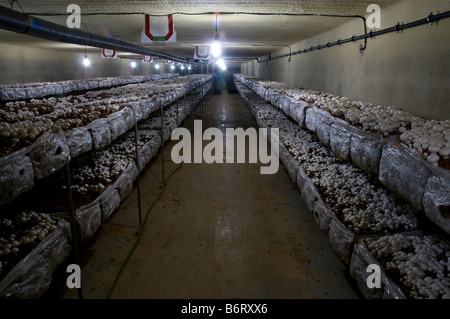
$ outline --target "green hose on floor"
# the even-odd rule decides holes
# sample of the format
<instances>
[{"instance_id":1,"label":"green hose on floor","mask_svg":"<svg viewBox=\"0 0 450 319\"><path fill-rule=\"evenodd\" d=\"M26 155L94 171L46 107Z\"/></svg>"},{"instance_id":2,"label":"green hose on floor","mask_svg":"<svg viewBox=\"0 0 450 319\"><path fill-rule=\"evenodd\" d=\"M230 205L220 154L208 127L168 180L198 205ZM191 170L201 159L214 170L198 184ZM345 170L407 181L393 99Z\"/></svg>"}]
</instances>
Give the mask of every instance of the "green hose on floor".
<instances>
[{"instance_id":1,"label":"green hose on floor","mask_svg":"<svg viewBox=\"0 0 450 319\"><path fill-rule=\"evenodd\" d=\"M168 183L170 179L175 173L181 169L183 163L181 163L168 177L165 182L157 198L153 202L147 211L143 224L139 231L138 235L134 244L123 263L106 297L106 299L110 299L126 266L134 253L139 243L142 236L149 217L151 211L160 199L164 193L167 187Z\"/></svg>"}]
</instances>

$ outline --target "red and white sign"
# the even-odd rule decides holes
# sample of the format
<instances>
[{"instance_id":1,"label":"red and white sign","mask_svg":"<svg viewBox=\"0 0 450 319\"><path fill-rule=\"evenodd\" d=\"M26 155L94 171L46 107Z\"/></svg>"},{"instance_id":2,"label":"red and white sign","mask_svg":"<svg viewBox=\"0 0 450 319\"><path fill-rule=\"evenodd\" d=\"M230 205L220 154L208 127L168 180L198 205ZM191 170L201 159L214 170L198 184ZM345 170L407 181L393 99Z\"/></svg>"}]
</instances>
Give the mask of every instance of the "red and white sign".
<instances>
[{"instance_id":1,"label":"red and white sign","mask_svg":"<svg viewBox=\"0 0 450 319\"><path fill-rule=\"evenodd\" d=\"M176 33L174 27L173 18L172 14L165 16L151 16L147 14L145 16L145 22L144 29L141 33L141 44L146 44L156 42L160 42L164 43L169 42L176 42Z\"/></svg>"},{"instance_id":2,"label":"red and white sign","mask_svg":"<svg viewBox=\"0 0 450 319\"><path fill-rule=\"evenodd\" d=\"M103 48L102 53L102 58L115 59L117 58L117 55L115 50L107 49Z\"/></svg>"},{"instance_id":3,"label":"red and white sign","mask_svg":"<svg viewBox=\"0 0 450 319\"><path fill-rule=\"evenodd\" d=\"M150 56L144 55L142 61L146 63L153 63L153 58Z\"/></svg>"},{"instance_id":4,"label":"red and white sign","mask_svg":"<svg viewBox=\"0 0 450 319\"><path fill-rule=\"evenodd\" d=\"M166 60L166 64L169 65L173 65L174 63L174 61L168 60Z\"/></svg>"},{"instance_id":5,"label":"red and white sign","mask_svg":"<svg viewBox=\"0 0 450 319\"><path fill-rule=\"evenodd\" d=\"M211 58L210 51L210 47L202 47L196 46L195 52L194 55L194 59L199 60L210 60Z\"/></svg>"}]
</instances>

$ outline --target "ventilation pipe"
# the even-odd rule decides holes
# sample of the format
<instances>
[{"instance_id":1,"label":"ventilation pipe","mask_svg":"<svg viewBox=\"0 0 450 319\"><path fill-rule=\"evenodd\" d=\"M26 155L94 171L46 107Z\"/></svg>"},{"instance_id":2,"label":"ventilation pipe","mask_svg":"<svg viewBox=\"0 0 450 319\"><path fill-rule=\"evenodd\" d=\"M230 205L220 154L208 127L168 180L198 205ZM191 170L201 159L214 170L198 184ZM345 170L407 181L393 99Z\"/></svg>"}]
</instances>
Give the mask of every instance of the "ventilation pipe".
<instances>
[{"instance_id":1,"label":"ventilation pipe","mask_svg":"<svg viewBox=\"0 0 450 319\"><path fill-rule=\"evenodd\" d=\"M147 55L182 63L186 63L188 59L179 58L168 54L157 52L141 46L110 38L93 34L77 29L73 29L47 21L1 6L0 7L0 28L6 30L28 35L48 40L68 43L86 46L109 49L118 51L127 52L143 55Z\"/></svg>"}]
</instances>

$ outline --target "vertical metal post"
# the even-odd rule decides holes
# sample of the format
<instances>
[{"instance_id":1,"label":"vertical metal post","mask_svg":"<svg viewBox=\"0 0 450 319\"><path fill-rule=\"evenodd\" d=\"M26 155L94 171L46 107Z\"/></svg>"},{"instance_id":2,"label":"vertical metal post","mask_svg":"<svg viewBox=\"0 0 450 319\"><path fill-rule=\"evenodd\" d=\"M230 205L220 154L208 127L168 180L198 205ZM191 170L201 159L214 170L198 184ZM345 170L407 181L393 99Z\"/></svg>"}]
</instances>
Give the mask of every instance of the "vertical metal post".
<instances>
[{"instance_id":1,"label":"vertical metal post","mask_svg":"<svg viewBox=\"0 0 450 319\"><path fill-rule=\"evenodd\" d=\"M204 98L203 93L203 82L201 85L201 110L200 112L202 117L203 115L203 105L204 107L203 102L203 96Z\"/></svg>"},{"instance_id":2,"label":"vertical metal post","mask_svg":"<svg viewBox=\"0 0 450 319\"><path fill-rule=\"evenodd\" d=\"M185 126L186 127L187 109L188 108L187 103L187 92L185 92L184 99L184 108L183 110Z\"/></svg>"},{"instance_id":3,"label":"vertical metal post","mask_svg":"<svg viewBox=\"0 0 450 319\"><path fill-rule=\"evenodd\" d=\"M135 153L136 157L135 158L136 164L138 171L137 179L138 205L138 211L139 225L139 229L137 233L139 233L140 229L142 225L142 219L141 204L141 200L140 179L140 175L141 171L139 159L138 140L138 138L137 121L135 119L135 126L134 124L135 134Z\"/></svg>"},{"instance_id":4,"label":"vertical metal post","mask_svg":"<svg viewBox=\"0 0 450 319\"><path fill-rule=\"evenodd\" d=\"M161 138L162 156L162 181L163 185L165 184L164 167L164 132L163 134L164 128L164 112L162 103L160 107L161 109Z\"/></svg>"},{"instance_id":5,"label":"vertical metal post","mask_svg":"<svg viewBox=\"0 0 450 319\"><path fill-rule=\"evenodd\" d=\"M69 219L71 227L72 247L73 248L72 252L74 255L75 262L81 269L80 262L78 243L78 237L76 229L75 220L75 216L73 204L72 189L71 181L70 170L69 160L67 160L66 169L66 182L68 201L68 211ZM83 299L82 287L77 288L78 296L79 299Z\"/></svg>"},{"instance_id":6,"label":"vertical metal post","mask_svg":"<svg viewBox=\"0 0 450 319\"><path fill-rule=\"evenodd\" d=\"M178 117L179 111L179 105L178 100L179 100L177 96L176 103L176 122L178 127L179 123L179 115Z\"/></svg>"}]
</instances>

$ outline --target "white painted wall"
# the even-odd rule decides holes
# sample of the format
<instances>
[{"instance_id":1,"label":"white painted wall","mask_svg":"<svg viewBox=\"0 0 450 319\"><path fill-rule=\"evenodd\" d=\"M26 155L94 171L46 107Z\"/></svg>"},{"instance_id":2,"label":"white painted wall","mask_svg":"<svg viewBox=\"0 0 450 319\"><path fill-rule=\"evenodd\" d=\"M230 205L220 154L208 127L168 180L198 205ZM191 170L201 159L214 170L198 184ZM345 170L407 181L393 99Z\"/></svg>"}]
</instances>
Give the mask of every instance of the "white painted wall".
<instances>
[{"instance_id":1,"label":"white painted wall","mask_svg":"<svg viewBox=\"0 0 450 319\"><path fill-rule=\"evenodd\" d=\"M160 71L154 70L154 63L142 63L136 59L137 66L134 70L130 66L131 59L101 59L101 49L96 49L95 52L88 51L88 57L92 64L87 68L83 66L84 53L76 53L68 51L49 49L36 48L23 46L2 44L0 42L0 84L8 84L30 82L61 81L63 80L84 79L98 77L141 75L160 73L168 73L172 71L162 62L160 62Z\"/></svg>"},{"instance_id":2,"label":"white painted wall","mask_svg":"<svg viewBox=\"0 0 450 319\"><path fill-rule=\"evenodd\" d=\"M423 117L438 119L450 119L450 22L447 18L432 26L422 26L406 30L401 34L392 33L369 40L367 49L361 55L359 48L362 42L352 43L293 56L290 63L287 58L259 64L254 60L241 65L241 73L294 85L308 89L319 90L361 101L385 105L391 105ZM431 13L450 11L450 2L446 0L406 0L381 11L381 29L395 26L398 22L405 23L424 18ZM292 50L296 51L364 33L361 19L356 19L329 31L292 45ZM287 53L287 48L271 53L272 56Z\"/></svg>"}]
</instances>

